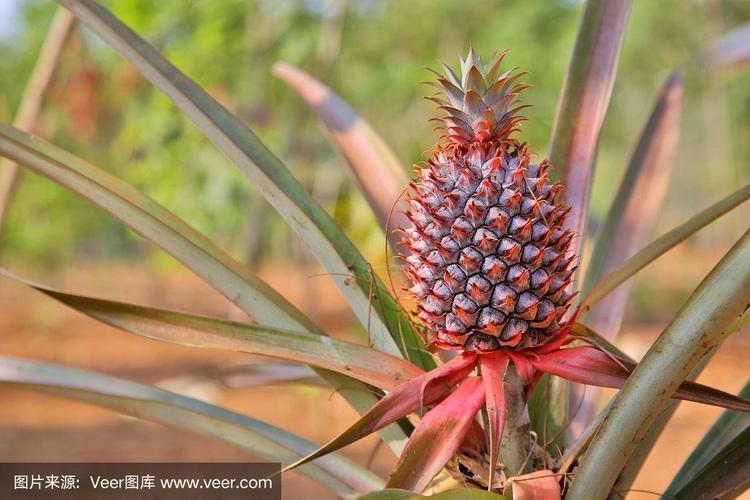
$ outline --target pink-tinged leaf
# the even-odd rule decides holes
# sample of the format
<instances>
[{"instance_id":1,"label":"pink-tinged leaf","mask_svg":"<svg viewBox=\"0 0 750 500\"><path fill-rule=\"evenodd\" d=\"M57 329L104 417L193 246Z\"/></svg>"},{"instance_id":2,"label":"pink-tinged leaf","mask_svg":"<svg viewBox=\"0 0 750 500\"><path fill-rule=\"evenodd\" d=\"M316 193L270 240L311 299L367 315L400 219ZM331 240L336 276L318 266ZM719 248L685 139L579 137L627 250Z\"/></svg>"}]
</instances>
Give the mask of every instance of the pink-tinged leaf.
<instances>
[{"instance_id":1,"label":"pink-tinged leaf","mask_svg":"<svg viewBox=\"0 0 750 500\"><path fill-rule=\"evenodd\" d=\"M635 149L601 229L597 234L587 268L582 289L584 293L605 274L614 270L643 246L657 218L671 178L674 154L679 134L682 105L682 78L679 71L671 74L664 85ZM608 340L613 340L618 333L630 294L630 283L624 283L598 304L586 316L584 321ZM594 416L601 390L577 386L572 388L569 397L569 408L578 408L568 430L570 441L574 441Z\"/></svg>"},{"instance_id":2,"label":"pink-tinged leaf","mask_svg":"<svg viewBox=\"0 0 750 500\"><path fill-rule=\"evenodd\" d=\"M723 70L741 68L750 62L750 23L746 23L714 40L702 55L702 60L709 68Z\"/></svg>"},{"instance_id":3,"label":"pink-tinged leaf","mask_svg":"<svg viewBox=\"0 0 750 500\"><path fill-rule=\"evenodd\" d=\"M573 52L560 95L549 150L550 162L560 170L563 183L566 187L563 198L573 208L567 220L567 226L578 234L583 234L593 171L593 166L599 136L611 95L628 17L632 0L586 1ZM579 238L579 247L584 238Z\"/></svg>"},{"instance_id":4,"label":"pink-tinged leaf","mask_svg":"<svg viewBox=\"0 0 750 500\"><path fill-rule=\"evenodd\" d=\"M561 500L561 489L558 477L555 476L553 471L549 470L541 470L513 478L512 483L513 500Z\"/></svg>"},{"instance_id":5,"label":"pink-tinged leaf","mask_svg":"<svg viewBox=\"0 0 750 500\"><path fill-rule=\"evenodd\" d=\"M594 347L584 346L562 349L530 359L531 364L537 369L575 382L603 387L618 388L622 386L629 375L628 370L619 364L611 357Z\"/></svg>"},{"instance_id":6,"label":"pink-tinged leaf","mask_svg":"<svg viewBox=\"0 0 750 500\"><path fill-rule=\"evenodd\" d=\"M679 132L682 104L682 78L680 73L672 73L664 85L632 156L603 225L597 236L587 269L583 287L584 293L605 275L611 272L638 251L644 244L664 198L672 171L672 162ZM616 291L590 311L585 322L610 341L618 331L630 287L620 286Z\"/></svg>"},{"instance_id":7,"label":"pink-tinged leaf","mask_svg":"<svg viewBox=\"0 0 750 500\"><path fill-rule=\"evenodd\" d=\"M295 90L325 126L333 144L344 158L352 176L355 179L383 228L389 223L386 234L392 245L396 246L401 238L392 232L399 227L407 227L408 223L402 211L406 206L398 201L402 192L407 186L408 180L400 162L385 142L375 131L370 124L329 88L303 71L287 63L279 62L274 65L273 72Z\"/></svg>"},{"instance_id":8,"label":"pink-tinged leaf","mask_svg":"<svg viewBox=\"0 0 750 500\"><path fill-rule=\"evenodd\" d=\"M535 377L534 368L529 357L519 352L512 351L508 351L507 354L513 362L517 373L524 385L528 385L532 383Z\"/></svg>"},{"instance_id":9,"label":"pink-tinged leaf","mask_svg":"<svg viewBox=\"0 0 750 500\"><path fill-rule=\"evenodd\" d=\"M495 473L507 412L504 388L504 381L509 359L503 351L479 356L479 361L482 379L484 383L489 432L490 454L488 488L492 488L494 484Z\"/></svg>"},{"instance_id":10,"label":"pink-tinged leaf","mask_svg":"<svg viewBox=\"0 0 750 500\"><path fill-rule=\"evenodd\" d=\"M372 433L425 406L439 402L449 394L451 389L467 377L476 365L476 354L466 352L456 357L444 365L405 382L397 386L378 402L355 423L348 429L318 450L284 469L284 471L292 469L310 461L328 454L356 441Z\"/></svg>"},{"instance_id":11,"label":"pink-tinged leaf","mask_svg":"<svg viewBox=\"0 0 750 500\"><path fill-rule=\"evenodd\" d=\"M563 349L536 357L531 359L532 365L537 369L575 382L603 387L620 388L624 385L636 365L628 360L619 358L610 353L606 353L594 347L583 346ZM684 381L673 394L674 398L706 404L750 413L750 401L714 388L688 381Z\"/></svg>"},{"instance_id":12,"label":"pink-tinged leaf","mask_svg":"<svg viewBox=\"0 0 750 500\"><path fill-rule=\"evenodd\" d=\"M485 399L485 390L481 379L469 376L455 391L436 407L429 411L416 427L399 459L395 469L385 487L400 488L421 492L455 453Z\"/></svg>"}]
</instances>

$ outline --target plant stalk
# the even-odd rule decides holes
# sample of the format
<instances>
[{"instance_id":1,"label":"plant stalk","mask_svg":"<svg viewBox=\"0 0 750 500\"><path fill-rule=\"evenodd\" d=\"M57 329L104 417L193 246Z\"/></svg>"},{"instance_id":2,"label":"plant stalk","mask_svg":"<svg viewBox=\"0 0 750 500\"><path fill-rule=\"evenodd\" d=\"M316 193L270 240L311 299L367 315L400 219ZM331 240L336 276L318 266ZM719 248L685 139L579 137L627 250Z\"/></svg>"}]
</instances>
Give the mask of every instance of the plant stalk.
<instances>
[{"instance_id":1,"label":"plant stalk","mask_svg":"<svg viewBox=\"0 0 750 500\"><path fill-rule=\"evenodd\" d=\"M74 22L74 16L66 8L58 7L34 68L25 88L20 104L13 122L14 127L30 133L38 120L45 96L49 88L65 45L71 33ZM19 164L11 160L3 158L0 162L0 234L1 236L9 204L18 176Z\"/></svg>"},{"instance_id":2,"label":"plant stalk","mask_svg":"<svg viewBox=\"0 0 750 500\"><path fill-rule=\"evenodd\" d=\"M505 467L506 475L510 477L522 474L529 471L531 463L530 456L531 451L530 422L526 402L524 386L512 363L507 369L504 381L504 389L507 413L503 435L501 442L500 456Z\"/></svg>"}]
</instances>

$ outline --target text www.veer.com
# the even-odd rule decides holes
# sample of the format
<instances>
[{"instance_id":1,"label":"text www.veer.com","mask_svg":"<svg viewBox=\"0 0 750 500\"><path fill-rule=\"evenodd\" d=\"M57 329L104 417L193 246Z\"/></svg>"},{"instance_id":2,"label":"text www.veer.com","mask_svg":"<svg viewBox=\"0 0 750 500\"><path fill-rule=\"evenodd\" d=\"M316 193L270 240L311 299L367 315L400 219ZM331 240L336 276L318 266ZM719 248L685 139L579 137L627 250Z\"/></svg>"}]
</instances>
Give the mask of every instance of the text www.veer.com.
<instances>
[{"instance_id":1,"label":"text www.veer.com","mask_svg":"<svg viewBox=\"0 0 750 500\"><path fill-rule=\"evenodd\" d=\"M239 479L235 478L204 478L200 479L188 478L159 478L161 489L272 489L273 485L272 480L267 478L243 478Z\"/></svg>"}]
</instances>

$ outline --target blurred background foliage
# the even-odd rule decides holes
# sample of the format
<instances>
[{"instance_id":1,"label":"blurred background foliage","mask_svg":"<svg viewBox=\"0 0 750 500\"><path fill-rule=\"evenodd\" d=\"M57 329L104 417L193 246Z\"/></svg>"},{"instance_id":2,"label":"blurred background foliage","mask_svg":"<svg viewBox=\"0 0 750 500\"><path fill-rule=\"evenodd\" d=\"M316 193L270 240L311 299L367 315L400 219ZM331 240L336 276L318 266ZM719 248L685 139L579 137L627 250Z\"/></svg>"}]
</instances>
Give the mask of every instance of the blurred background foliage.
<instances>
[{"instance_id":1,"label":"blurred background foliage","mask_svg":"<svg viewBox=\"0 0 750 500\"><path fill-rule=\"evenodd\" d=\"M417 83L431 77L425 68L440 60L453 65L470 44L483 56L509 47L509 62L530 72L525 101L531 105L522 135L540 156L545 154L563 74L572 46L582 4L577 0L507 0L467 2L460 0L218 0L107 0L102 2L238 115L278 154L377 265L383 262L383 236L363 200L347 178L341 162L301 100L269 71L277 59L298 65L333 88L380 131L409 169L436 140L427 120L434 115L432 104L421 98L432 90ZM166 99L93 35L78 29L70 43L35 132L131 182L241 258L255 264L269 258L307 258L283 223L256 193L241 174ZM662 232L747 180L750 134L750 73L743 70L719 79L695 63L695 54L719 34L750 20L750 3L745 0L656 0L635 2L623 50L620 70L602 137L593 196L592 228L603 215L661 84L675 67L686 69L685 117L673 183L657 231ZM148 259L157 268L172 262L108 217L45 179L23 172L10 212L2 243L3 258L52 267L80 259ZM56 6L52 0L16 0L14 22L0 36L0 119L10 121ZM732 241L744 212L738 211L733 222L727 219L703 234L704 241Z\"/></svg>"}]
</instances>

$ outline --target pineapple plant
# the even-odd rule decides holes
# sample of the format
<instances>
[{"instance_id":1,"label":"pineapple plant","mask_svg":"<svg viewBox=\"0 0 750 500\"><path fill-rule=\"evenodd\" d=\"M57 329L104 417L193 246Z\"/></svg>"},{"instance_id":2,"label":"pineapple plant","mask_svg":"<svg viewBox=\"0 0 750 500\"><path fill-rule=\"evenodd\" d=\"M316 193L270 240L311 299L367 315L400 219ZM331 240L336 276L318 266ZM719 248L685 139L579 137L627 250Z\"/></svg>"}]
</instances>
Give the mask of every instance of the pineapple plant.
<instances>
[{"instance_id":1,"label":"pineapple plant","mask_svg":"<svg viewBox=\"0 0 750 500\"><path fill-rule=\"evenodd\" d=\"M515 388L525 395L532 392L543 372L590 385L622 387L636 363L620 352L590 337L587 345L572 345L581 338L572 333L578 311L571 311L577 257L572 244L575 233L564 224L570 207L558 199L563 187L549 180L550 162L533 163L527 145L511 137L523 119L517 97L525 85L516 81L525 74L502 70L505 51L485 65L471 48L456 73L446 65L434 84L443 95L431 98L443 113L440 140L410 186L406 216L410 224L400 230L405 236L401 243L409 254L401 257L428 341L435 348L459 352L457 356L439 367L394 388L356 424L315 453L288 467L292 468L332 452L427 405L431 409L419 423L399 459L386 486L422 492L456 452L485 468L485 477L465 477L456 464L452 471L457 480L475 482L489 489L505 489L510 478L517 478L550 460L543 450L534 447L527 430L521 431L522 451L521 457L499 457L506 418L511 400L524 412L525 398L505 393ZM675 393L675 397L704 402L701 386L685 381ZM483 406L486 416L484 433L473 428L475 417ZM557 484L553 476L532 477L524 480ZM728 405L740 411L750 409L739 399ZM503 459L500 481L496 481L498 459Z\"/></svg>"},{"instance_id":2,"label":"pineapple plant","mask_svg":"<svg viewBox=\"0 0 750 500\"><path fill-rule=\"evenodd\" d=\"M282 461L330 487L339 497L418 498L422 492L441 497L440 489L460 487L461 498L499 498L510 493L516 498L604 498L619 491L616 486L658 414L675 397L749 413L750 400L686 380L690 369L748 320L746 305L750 300L750 237L746 233L708 276L639 364L578 321L595 305L651 261L750 197L748 185L650 244L576 298L582 214L586 213L586 182L552 183L550 162L536 162L527 145L513 136L523 118L518 98L523 74L502 67L504 53L484 63L471 49L456 73L446 66L436 81L441 137L410 186L400 237L387 234L394 248L403 248L403 269L418 307L416 326L339 227L305 191L279 159L237 118L94 0L61 0L62 4L156 85L255 183L326 268L371 338L374 348L328 338L318 325L219 247L133 187L77 157L13 127L0 124L0 154L85 197L182 262L252 317L254 322L241 323L67 293L29 282L5 270L0 272L105 323L147 338L188 345L242 351L310 365L323 380L338 389L362 417L322 448L284 430L213 405L153 387L45 363L0 355L0 382L78 399L226 441L267 459ZM589 178L603 108L579 103L608 101L627 16L628 2L589 2L571 64L588 70L570 72L556 126L572 128L568 113L582 120L588 134L570 136L567 149L590 160L579 164L562 155L566 181ZM552 418L553 395L535 414L528 404L546 373L577 383L624 389L561 456L553 456L529 429L528 420ZM741 492L746 480L727 468L729 457L746 466L745 432L736 431L736 439L720 441L707 435L705 444L716 452L694 457L671 487L678 498L709 492ZM376 431L399 458L387 481L336 453L338 449ZM368 128L353 137L332 134L340 149L362 154L345 155L354 173L387 171L390 159ZM322 91L320 83L288 68L281 72L304 93ZM341 102L336 100L323 121L334 130L341 113ZM377 191L385 186L362 185L372 203L383 203ZM373 206L387 230L388 207ZM720 425L741 426L727 413ZM595 77L576 81L575 75L591 73Z\"/></svg>"}]
</instances>

